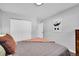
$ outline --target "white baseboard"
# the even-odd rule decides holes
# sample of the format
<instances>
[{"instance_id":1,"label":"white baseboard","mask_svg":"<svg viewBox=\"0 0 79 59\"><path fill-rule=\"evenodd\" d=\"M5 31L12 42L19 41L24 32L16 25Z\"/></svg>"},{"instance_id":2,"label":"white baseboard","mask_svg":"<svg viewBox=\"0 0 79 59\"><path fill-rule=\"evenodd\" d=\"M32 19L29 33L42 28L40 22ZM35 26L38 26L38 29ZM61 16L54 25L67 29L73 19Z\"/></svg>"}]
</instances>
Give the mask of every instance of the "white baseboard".
<instances>
[{"instance_id":1,"label":"white baseboard","mask_svg":"<svg viewBox=\"0 0 79 59\"><path fill-rule=\"evenodd\" d=\"M76 51L69 49L70 52L76 53Z\"/></svg>"}]
</instances>

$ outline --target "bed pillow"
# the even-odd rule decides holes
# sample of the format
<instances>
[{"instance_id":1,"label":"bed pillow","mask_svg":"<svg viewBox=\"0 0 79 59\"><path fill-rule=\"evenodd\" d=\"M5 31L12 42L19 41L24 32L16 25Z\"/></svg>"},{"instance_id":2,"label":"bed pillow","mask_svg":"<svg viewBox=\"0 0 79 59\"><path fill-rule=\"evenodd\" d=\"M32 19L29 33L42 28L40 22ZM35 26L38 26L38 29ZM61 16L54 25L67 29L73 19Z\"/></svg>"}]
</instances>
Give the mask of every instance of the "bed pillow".
<instances>
[{"instance_id":1,"label":"bed pillow","mask_svg":"<svg viewBox=\"0 0 79 59\"><path fill-rule=\"evenodd\" d=\"M5 56L6 53L5 50L1 44L0 46L0 56Z\"/></svg>"},{"instance_id":2,"label":"bed pillow","mask_svg":"<svg viewBox=\"0 0 79 59\"><path fill-rule=\"evenodd\" d=\"M5 36L0 36L0 41L2 41L6 42L1 45L4 47L4 48L6 52L6 55L14 54L16 50L16 44L13 38L10 34L6 34Z\"/></svg>"}]
</instances>

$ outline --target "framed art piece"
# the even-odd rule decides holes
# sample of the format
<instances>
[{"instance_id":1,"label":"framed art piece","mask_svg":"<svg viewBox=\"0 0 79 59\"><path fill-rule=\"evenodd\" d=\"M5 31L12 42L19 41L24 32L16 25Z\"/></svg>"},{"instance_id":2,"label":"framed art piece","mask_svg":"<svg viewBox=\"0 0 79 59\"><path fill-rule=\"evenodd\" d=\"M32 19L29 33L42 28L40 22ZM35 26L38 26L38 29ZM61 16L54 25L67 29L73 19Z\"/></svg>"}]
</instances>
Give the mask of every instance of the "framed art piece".
<instances>
[{"instance_id":1,"label":"framed art piece","mask_svg":"<svg viewBox=\"0 0 79 59\"><path fill-rule=\"evenodd\" d=\"M55 19L53 22L53 32L61 32L62 30L62 19Z\"/></svg>"}]
</instances>

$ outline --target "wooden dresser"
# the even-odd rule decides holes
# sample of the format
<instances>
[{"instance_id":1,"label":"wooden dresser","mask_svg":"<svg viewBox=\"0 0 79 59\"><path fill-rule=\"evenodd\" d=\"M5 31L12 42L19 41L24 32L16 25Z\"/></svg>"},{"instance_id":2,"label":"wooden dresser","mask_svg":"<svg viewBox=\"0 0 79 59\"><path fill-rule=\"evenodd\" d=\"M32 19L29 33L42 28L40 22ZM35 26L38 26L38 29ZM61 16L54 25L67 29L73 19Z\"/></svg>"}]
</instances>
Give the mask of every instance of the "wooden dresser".
<instances>
[{"instance_id":1,"label":"wooden dresser","mask_svg":"<svg viewBox=\"0 0 79 59\"><path fill-rule=\"evenodd\" d=\"M76 55L79 56L79 32L78 28L75 32L76 42Z\"/></svg>"}]
</instances>

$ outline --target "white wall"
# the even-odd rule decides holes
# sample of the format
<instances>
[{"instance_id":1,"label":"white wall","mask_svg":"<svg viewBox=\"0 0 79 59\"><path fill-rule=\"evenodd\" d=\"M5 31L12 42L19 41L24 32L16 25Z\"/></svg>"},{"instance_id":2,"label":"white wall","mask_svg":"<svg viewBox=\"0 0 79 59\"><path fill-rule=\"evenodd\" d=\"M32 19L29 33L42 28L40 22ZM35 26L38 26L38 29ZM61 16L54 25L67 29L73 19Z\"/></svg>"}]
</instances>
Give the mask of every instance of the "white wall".
<instances>
[{"instance_id":1,"label":"white wall","mask_svg":"<svg viewBox=\"0 0 79 59\"><path fill-rule=\"evenodd\" d=\"M75 29L79 28L79 6L77 6L73 8L64 12L53 17L52 18L45 21L44 22L44 37L49 39L50 40L54 41L62 45L63 45L69 49L69 50L74 51L75 51ZM53 32L53 20L57 20L55 19L62 19L62 31L60 32Z\"/></svg>"},{"instance_id":2,"label":"white wall","mask_svg":"<svg viewBox=\"0 0 79 59\"><path fill-rule=\"evenodd\" d=\"M1 19L0 21L0 34L2 31L2 21ZM2 15L1 9L0 11L0 20L1 18L1 13Z\"/></svg>"},{"instance_id":3,"label":"white wall","mask_svg":"<svg viewBox=\"0 0 79 59\"><path fill-rule=\"evenodd\" d=\"M32 18L32 38L40 37L43 38L43 23L37 22L40 21L36 18Z\"/></svg>"},{"instance_id":4,"label":"white wall","mask_svg":"<svg viewBox=\"0 0 79 59\"><path fill-rule=\"evenodd\" d=\"M32 18L32 38L38 37L37 36L38 32L37 34L38 27L38 23L36 18Z\"/></svg>"}]
</instances>

